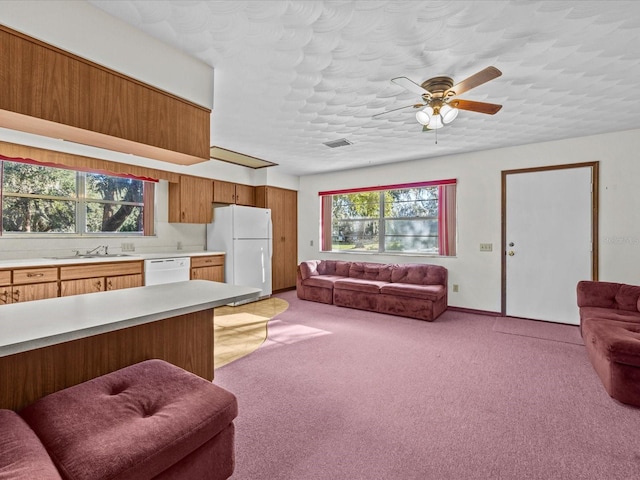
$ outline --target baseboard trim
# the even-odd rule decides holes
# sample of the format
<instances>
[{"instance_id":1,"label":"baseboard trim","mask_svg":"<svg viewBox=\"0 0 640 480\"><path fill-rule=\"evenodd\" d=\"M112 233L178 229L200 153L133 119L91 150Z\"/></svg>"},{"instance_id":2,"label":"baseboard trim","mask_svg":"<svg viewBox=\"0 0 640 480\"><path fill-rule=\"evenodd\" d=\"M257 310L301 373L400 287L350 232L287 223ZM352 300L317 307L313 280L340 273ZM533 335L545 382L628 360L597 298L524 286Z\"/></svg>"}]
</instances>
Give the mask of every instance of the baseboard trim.
<instances>
[{"instance_id":1,"label":"baseboard trim","mask_svg":"<svg viewBox=\"0 0 640 480\"><path fill-rule=\"evenodd\" d=\"M450 306L446 309L453 311L457 311L457 312L474 314L497 317L496 316L500 317L504 316L501 312L497 312L474 309L460 307Z\"/></svg>"}]
</instances>

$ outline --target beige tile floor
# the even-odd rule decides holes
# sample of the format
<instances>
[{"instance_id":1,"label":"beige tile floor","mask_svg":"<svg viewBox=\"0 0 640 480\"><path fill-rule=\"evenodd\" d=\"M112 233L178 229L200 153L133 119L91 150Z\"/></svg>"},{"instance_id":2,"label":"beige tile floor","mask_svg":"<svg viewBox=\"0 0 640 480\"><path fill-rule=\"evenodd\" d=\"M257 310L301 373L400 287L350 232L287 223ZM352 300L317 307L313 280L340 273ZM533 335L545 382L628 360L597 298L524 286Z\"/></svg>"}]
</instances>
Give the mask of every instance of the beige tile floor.
<instances>
[{"instance_id":1,"label":"beige tile floor","mask_svg":"<svg viewBox=\"0 0 640 480\"><path fill-rule=\"evenodd\" d=\"M265 340L267 336L267 322L276 315L287 309L288 303L284 300L273 297L271 298L234 307L228 306L219 307L214 310L214 368L218 368L250 353L257 349Z\"/></svg>"}]
</instances>

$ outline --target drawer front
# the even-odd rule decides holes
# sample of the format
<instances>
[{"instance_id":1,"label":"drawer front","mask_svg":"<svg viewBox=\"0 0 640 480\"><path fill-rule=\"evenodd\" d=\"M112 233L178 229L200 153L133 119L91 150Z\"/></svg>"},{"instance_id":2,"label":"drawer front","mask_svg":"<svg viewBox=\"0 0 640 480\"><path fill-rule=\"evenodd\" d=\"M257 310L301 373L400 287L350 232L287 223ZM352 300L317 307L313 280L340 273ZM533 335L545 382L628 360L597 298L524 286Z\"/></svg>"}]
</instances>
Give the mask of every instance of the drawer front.
<instances>
[{"instance_id":1,"label":"drawer front","mask_svg":"<svg viewBox=\"0 0 640 480\"><path fill-rule=\"evenodd\" d=\"M13 284L24 284L58 281L58 269L55 267L47 267L45 268L36 268L13 270Z\"/></svg>"},{"instance_id":2,"label":"drawer front","mask_svg":"<svg viewBox=\"0 0 640 480\"><path fill-rule=\"evenodd\" d=\"M143 261L133 261L131 262L123 262L101 263L65 266L60 268L60 280L66 280L88 278L102 276L110 276L134 274L142 274L143 270Z\"/></svg>"},{"instance_id":3,"label":"drawer front","mask_svg":"<svg viewBox=\"0 0 640 480\"><path fill-rule=\"evenodd\" d=\"M7 285L11 283L11 272L10 270L6 270L4 271L0 271L0 285Z\"/></svg>"},{"instance_id":4,"label":"drawer front","mask_svg":"<svg viewBox=\"0 0 640 480\"><path fill-rule=\"evenodd\" d=\"M191 257L191 267L194 268L203 267L224 265L224 261L225 257L224 255L217 255L213 256L203 256Z\"/></svg>"}]
</instances>

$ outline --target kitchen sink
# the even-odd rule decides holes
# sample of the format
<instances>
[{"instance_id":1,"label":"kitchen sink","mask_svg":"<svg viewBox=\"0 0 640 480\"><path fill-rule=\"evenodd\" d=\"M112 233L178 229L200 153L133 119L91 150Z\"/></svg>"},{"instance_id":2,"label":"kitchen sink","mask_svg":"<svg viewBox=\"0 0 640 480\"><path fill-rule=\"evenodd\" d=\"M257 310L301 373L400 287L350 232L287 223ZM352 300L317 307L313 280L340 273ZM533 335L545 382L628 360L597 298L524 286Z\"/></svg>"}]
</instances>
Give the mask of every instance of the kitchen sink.
<instances>
[{"instance_id":1,"label":"kitchen sink","mask_svg":"<svg viewBox=\"0 0 640 480\"><path fill-rule=\"evenodd\" d=\"M59 260L66 259L79 259L100 258L108 258L125 257L132 256L127 254L74 254L75 255L45 257L47 258Z\"/></svg>"}]
</instances>

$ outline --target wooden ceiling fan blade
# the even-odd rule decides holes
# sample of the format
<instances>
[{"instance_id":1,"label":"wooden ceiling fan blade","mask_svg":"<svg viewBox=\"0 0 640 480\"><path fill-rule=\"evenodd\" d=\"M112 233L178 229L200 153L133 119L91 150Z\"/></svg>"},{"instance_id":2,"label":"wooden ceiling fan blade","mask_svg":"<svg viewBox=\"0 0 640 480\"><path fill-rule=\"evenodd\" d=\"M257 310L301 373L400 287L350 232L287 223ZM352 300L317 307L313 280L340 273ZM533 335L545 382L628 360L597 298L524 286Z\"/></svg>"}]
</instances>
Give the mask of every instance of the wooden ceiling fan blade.
<instances>
[{"instance_id":1,"label":"wooden ceiling fan blade","mask_svg":"<svg viewBox=\"0 0 640 480\"><path fill-rule=\"evenodd\" d=\"M411 104L413 105L408 105L383 112L373 115L372 118L376 118L390 113L396 112L404 109L411 108L415 109L426 106L423 104Z\"/></svg>"},{"instance_id":2,"label":"wooden ceiling fan blade","mask_svg":"<svg viewBox=\"0 0 640 480\"><path fill-rule=\"evenodd\" d=\"M469 90L496 78L502 75L502 72L493 66L489 66L481 71L463 80L446 91L444 95L449 96L459 95Z\"/></svg>"},{"instance_id":3,"label":"wooden ceiling fan blade","mask_svg":"<svg viewBox=\"0 0 640 480\"><path fill-rule=\"evenodd\" d=\"M425 93L431 96L431 92L428 91L418 84L406 77L398 77L391 79L391 83L392 82L398 85L411 92L421 96L425 94Z\"/></svg>"},{"instance_id":4,"label":"wooden ceiling fan blade","mask_svg":"<svg viewBox=\"0 0 640 480\"><path fill-rule=\"evenodd\" d=\"M449 102L449 105L456 108L464 110L493 115L499 111L502 107L502 105L488 103L458 99L453 101Z\"/></svg>"}]
</instances>

